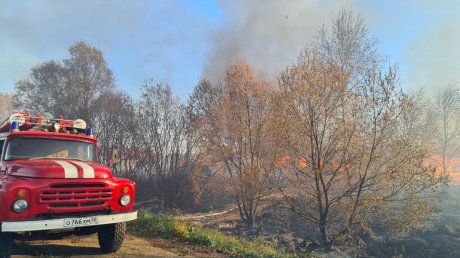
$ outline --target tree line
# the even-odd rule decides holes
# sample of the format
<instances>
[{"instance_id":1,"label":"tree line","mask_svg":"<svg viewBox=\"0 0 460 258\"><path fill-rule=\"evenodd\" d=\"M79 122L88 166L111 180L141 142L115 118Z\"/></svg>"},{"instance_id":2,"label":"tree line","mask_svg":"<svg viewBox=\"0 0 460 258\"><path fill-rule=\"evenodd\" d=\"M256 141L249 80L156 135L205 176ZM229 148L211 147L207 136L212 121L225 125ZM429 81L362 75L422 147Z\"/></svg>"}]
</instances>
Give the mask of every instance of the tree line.
<instances>
[{"instance_id":1,"label":"tree line","mask_svg":"<svg viewBox=\"0 0 460 258\"><path fill-rule=\"evenodd\" d=\"M141 95L137 100L115 87L114 77L101 51L83 41L76 42L69 49L70 57L61 61L49 61L33 67L29 76L17 82L12 103L16 108L44 114L84 119L93 127L100 144L99 161L111 167L115 175L148 182L145 191L159 198L170 208L208 203L211 193L218 198L231 198L238 209L242 221L249 227L257 227L257 217L266 198L274 200L317 226L323 244L330 248L340 236L358 236L371 226L378 225L389 232L406 233L413 228L421 227L432 211L426 197L439 181L438 175L424 162L435 152L443 156L443 176L447 176L447 164L458 148L460 90L454 83L443 90L431 102L421 91L408 93L401 90L398 71L377 48L377 40L370 36L362 18L347 10L342 10L333 19L330 27L323 26L295 61L279 74L277 84L259 78L250 65L242 59L229 66L221 82L212 82L204 78L196 85L187 102L182 102L173 92L169 85L147 80L141 88ZM118 153L118 162L111 163L114 148Z\"/></svg>"}]
</instances>

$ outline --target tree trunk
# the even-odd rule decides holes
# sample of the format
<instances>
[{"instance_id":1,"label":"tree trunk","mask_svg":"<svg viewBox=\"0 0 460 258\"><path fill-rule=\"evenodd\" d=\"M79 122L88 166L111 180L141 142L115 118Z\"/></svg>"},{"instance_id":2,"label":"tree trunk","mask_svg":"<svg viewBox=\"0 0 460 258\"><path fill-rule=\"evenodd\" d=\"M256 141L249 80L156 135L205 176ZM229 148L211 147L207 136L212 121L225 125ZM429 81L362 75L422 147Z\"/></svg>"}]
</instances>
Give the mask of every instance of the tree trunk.
<instances>
[{"instance_id":1,"label":"tree trunk","mask_svg":"<svg viewBox=\"0 0 460 258\"><path fill-rule=\"evenodd\" d=\"M326 223L325 219L321 219L319 225L319 226L321 237L322 244L324 245L327 250L330 250L331 248L331 244L328 238L328 233L326 227Z\"/></svg>"},{"instance_id":2,"label":"tree trunk","mask_svg":"<svg viewBox=\"0 0 460 258\"><path fill-rule=\"evenodd\" d=\"M443 166L443 170L442 179L445 184L447 181L446 179L447 175L447 171L446 156L448 140L449 135L448 130L448 117L444 115L443 120L444 133L443 138L444 136L442 147L442 152Z\"/></svg>"},{"instance_id":3,"label":"tree trunk","mask_svg":"<svg viewBox=\"0 0 460 258\"><path fill-rule=\"evenodd\" d=\"M237 205L238 207L241 220L250 228L253 228L255 225L255 213L251 210L249 210L241 203L245 201L243 200L240 201L239 197L234 198L236 199Z\"/></svg>"},{"instance_id":4,"label":"tree trunk","mask_svg":"<svg viewBox=\"0 0 460 258\"><path fill-rule=\"evenodd\" d=\"M255 220L255 216L251 214L249 217L244 220L245 224L250 228L254 228L256 225Z\"/></svg>"},{"instance_id":5,"label":"tree trunk","mask_svg":"<svg viewBox=\"0 0 460 258\"><path fill-rule=\"evenodd\" d=\"M447 181L447 164L446 149L447 148L443 147L442 152L442 179L443 183L446 183Z\"/></svg>"}]
</instances>

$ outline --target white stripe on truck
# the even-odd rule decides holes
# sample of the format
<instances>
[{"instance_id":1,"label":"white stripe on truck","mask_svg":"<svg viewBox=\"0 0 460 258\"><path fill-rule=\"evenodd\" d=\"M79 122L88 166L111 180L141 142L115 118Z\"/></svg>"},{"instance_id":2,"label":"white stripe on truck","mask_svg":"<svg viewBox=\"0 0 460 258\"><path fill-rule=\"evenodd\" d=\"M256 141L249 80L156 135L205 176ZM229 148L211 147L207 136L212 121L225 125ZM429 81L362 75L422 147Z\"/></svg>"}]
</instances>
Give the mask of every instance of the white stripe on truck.
<instances>
[{"instance_id":1,"label":"white stripe on truck","mask_svg":"<svg viewBox=\"0 0 460 258\"><path fill-rule=\"evenodd\" d=\"M71 162L79 166L83 169L83 178L95 178L95 175L94 168L87 164L83 162L77 161L73 161Z\"/></svg>"},{"instance_id":2,"label":"white stripe on truck","mask_svg":"<svg viewBox=\"0 0 460 258\"><path fill-rule=\"evenodd\" d=\"M65 178L78 178L78 172L76 167L70 163L65 161L59 160L55 160L53 161L57 163L60 165L64 168Z\"/></svg>"}]
</instances>

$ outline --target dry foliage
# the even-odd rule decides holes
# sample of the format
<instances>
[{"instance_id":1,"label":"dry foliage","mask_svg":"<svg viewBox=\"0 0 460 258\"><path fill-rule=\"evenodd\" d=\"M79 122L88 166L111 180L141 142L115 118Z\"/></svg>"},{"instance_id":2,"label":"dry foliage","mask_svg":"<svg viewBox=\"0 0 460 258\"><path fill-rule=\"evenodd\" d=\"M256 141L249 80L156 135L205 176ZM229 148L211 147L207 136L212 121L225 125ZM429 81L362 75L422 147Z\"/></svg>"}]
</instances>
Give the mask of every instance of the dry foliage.
<instances>
[{"instance_id":1,"label":"dry foliage","mask_svg":"<svg viewBox=\"0 0 460 258\"><path fill-rule=\"evenodd\" d=\"M337 24L346 28L335 27L337 38L322 38L325 42L318 45L327 49L313 48L304 52L296 63L286 69L280 77L280 92L277 98L273 138L278 146L284 146L286 155L290 158L289 165L277 171L274 183L285 198L290 208L300 215L318 225L323 244L330 248L338 235L355 235L371 225L404 233L410 228L417 227L429 216L431 210L422 195L436 183L436 176L422 163L428 156L425 144L415 140L412 134L408 134L403 114L410 114L416 111L415 100L397 89L397 72L391 68L386 70L376 66L379 58L361 53L352 55L354 51L348 51L346 42L353 42L359 46L369 46L370 43L357 43L352 40L365 40L356 36L355 31L366 31L357 29L355 22L360 26L360 20L353 17L351 13L339 13ZM361 63L369 66L356 68L352 64L364 57L368 58ZM371 49L363 48L371 54L375 54Z\"/></svg>"},{"instance_id":2,"label":"dry foliage","mask_svg":"<svg viewBox=\"0 0 460 258\"><path fill-rule=\"evenodd\" d=\"M204 141L207 155L212 156L215 161L224 165L229 177L242 220L249 226L254 226L261 198L267 195L270 190L268 179L273 166L274 157L268 133L272 92L271 86L266 82L256 79L252 70L244 61L239 61L227 70L224 84L220 86L213 86L207 81L203 80L197 87L192 98L192 103L200 128L201 137Z\"/></svg>"}]
</instances>

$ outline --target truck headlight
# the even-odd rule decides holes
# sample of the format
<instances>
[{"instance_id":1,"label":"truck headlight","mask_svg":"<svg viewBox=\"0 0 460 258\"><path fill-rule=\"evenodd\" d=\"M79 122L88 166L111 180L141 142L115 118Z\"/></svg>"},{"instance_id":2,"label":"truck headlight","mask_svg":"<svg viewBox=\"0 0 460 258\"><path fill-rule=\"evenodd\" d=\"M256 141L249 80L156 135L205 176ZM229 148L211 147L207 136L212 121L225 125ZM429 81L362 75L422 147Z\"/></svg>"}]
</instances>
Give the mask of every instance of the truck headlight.
<instances>
[{"instance_id":1,"label":"truck headlight","mask_svg":"<svg viewBox=\"0 0 460 258\"><path fill-rule=\"evenodd\" d=\"M21 213L27 210L28 208L28 202L26 200L22 199L19 199L14 202L12 207L13 211L17 213Z\"/></svg>"},{"instance_id":2,"label":"truck headlight","mask_svg":"<svg viewBox=\"0 0 460 258\"><path fill-rule=\"evenodd\" d=\"M119 201L121 206L127 206L129 205L131 201L131 197L127 194L126 194L122 196L121 197Z\"/></svg>"}]
</instances>

